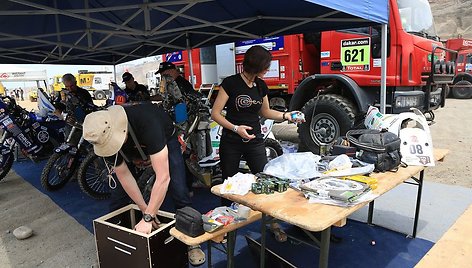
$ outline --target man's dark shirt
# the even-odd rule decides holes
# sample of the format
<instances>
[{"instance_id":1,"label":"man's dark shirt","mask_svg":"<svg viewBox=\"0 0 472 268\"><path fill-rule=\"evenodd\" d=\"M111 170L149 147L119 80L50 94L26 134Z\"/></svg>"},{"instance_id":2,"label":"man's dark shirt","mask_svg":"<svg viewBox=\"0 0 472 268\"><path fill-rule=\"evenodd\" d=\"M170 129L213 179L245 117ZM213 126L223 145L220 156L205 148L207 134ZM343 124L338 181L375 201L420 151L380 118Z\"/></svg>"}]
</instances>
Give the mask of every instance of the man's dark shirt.
<instances>
[{"instance_id":1,"label":"man's dark shirt","mask_svg":"<svg viewBox=\"0 0 472 268\"><path fill-rule=\"evenodd\" d=\"M77 87L75 91L68 91L72 94L78 98L82 105L83 104L88 104L93 105L93 101L92 97L88 91L80 87Z\"/></svg>"},{"instance_id":2,"label":"man's dark shirt","mask_svg":"<svg viewBox=\"0 0 472 268\"><path fill-rule=\"evenodd\" d=\"M63 105L58 104L54 106L61 109L65 108L65 111L70 115L68 119L72 121L83 122L85 115L95 110L95 105L93 104L93 100L89 92L83 88L77 87L73 90L63 89L67 97L64 101L59 94L60 99L61 97L60 103L63 103Z\"/></svg>"},{"instance_id":3,"label":"man's dark shirt","mask_svg":"<svg viewBox=\"0 0 472 268\"><path fill-rule=\"evenodd\" d=\"M150 102L145 102L137 104L123 104L129 122L143 151L146 156L160 152L165 146L174 133L174 126L172 121L168 114L159 106ZM129 161L142 160L142 158L136 146L136 145L128 130L128 137L121 149ZM123 160L122 156L118 153L117 165L121 164ZM115 159L115 156L107 158L114 163Z\"/></svg>"},{"instance_id":4,"label":"man's dark shirt","mask_svg":"<svg viewBox=\"0 0 472 268\"><path fill-rule=\"evenodd\" d=\"M125 91L128 97L128 101L145 101L150 100L150 94L146 87L143 85L136 82L134 82L135 84L135 88L134 90L130 89L127 87L126 86Z\"/></svg>"},{"instance_id":5,"label":"man's dark shirt","mask_svg":"<svg viewBox=\"0 0 472 268\"><path fill-rule=\"evenodd\" d=\"M195 91L193 87L189 81L188 81L180 75L175 79L175 81L177 84L182 93L188 94L192 94L196 92Z\"/></svg>"}]
</instances>

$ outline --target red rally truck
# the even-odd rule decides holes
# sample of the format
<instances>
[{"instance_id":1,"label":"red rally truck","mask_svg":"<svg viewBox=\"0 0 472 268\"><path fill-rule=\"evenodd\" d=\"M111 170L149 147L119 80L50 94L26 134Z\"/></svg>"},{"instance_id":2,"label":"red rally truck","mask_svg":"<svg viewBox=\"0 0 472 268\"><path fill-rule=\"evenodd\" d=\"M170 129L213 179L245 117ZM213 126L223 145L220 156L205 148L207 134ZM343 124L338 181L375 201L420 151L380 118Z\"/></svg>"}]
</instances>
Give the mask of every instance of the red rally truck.
<instances>
[{"instance_id":1,"label":"red rally truck","mask_svg":"<svg viewBox=\"0 0 472 268\"><path fill-rule=\"evenodd\" d=\"M273 58L270 69L264 78L270 89L269 95L271 106L288 106L290 110L303 110L307 121L298 127L300 141L312 152L318 152L320 144L332 143L350 129L361 125L369 105L380 106L381 36L380 26L351 29L266 38L235 43L234 50L236 66L236 71L241 71L244 52L252 45L262 45L272 52ZM428 0L390 0L390 14L387 35L387 113L397 113L408 111L412 107L417 108L434 119L433 111L445 104L447 84L452 83L453 73L444 60L446 52L436 33L430 6ZM205 52L195 48L192 52L193 71L197 89L207 75L205 63L216 62L200 56L207 53L208 48L204 48ZM190 79L187 51L175 53L174 60L168 56Z\"/></svg>"},{"instance_id":2,"label":"red rally truck","mask_svg":"<svg viewBox=\"0 0 472 268\"><path fill-rule=\"evenodd\" d=\"M290 102L290 110L303 110L307 121L298 127L299 139L310 151L317 152L321 143L328 144L334 142L340 135L344 135L349 129L357 127L363 123L363 116L370 105L380 106L380 70L381 39L380 26L348 29L347 30L322 32L319 40L314 39L314 43L320 46L320 72L310 76L303 80L294 92ZM387 113L401 113L414 107L429 115L429 119L434 119L433 110L445 105L445 88L452 80L453 74L447 73L445 69L437 67L445 56L445 51L435 31L433 18L428 0L389 0L390 13L387 34Z\"/></svg>"},{"instance_id":3,"label":"red rally truck","mask_svg":"<svg viewBox=\"0 0 472 268\"><path fill-rule=\"evenodd\" d=\"M449 62L455 62L455 66L451 65L446 66L446 68L450 68L455 75L451 86L451 92L454 97L460 99L467 99L472 97L472 40L468 39L460 38L454 38L446 41L446 48L457 51L459 53L446 53L446 60Z\"/></svg>"}]
</instances>

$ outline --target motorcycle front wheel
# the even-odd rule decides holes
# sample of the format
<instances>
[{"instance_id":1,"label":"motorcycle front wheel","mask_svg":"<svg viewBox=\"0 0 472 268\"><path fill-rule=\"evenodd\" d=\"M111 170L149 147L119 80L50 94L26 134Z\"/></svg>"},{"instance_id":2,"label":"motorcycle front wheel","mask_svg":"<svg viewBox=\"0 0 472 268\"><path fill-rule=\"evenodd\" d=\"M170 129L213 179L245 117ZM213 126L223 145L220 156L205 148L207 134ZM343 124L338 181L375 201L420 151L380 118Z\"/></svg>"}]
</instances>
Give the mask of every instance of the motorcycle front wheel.
<instances>
[{"instance_id":1,"label":"motorcycle front wheel","mask_svg":"<svg viewBox=\"0 0 472 268\"><path fill-rule=\"evenodd\" d=\"M0 181L7 175L11 168L14 160L13 152L10 152L10 153L3 155L0 154Z\"/></svg>"},{"instance_id":2,"label":"motorcycle front wheel","mask_svg":"<svg viewBox=\"0 0 472 268\"><path fill-rule=\"evenodd\" d=\"M105 163L105 159L96 155L91 151L84 159L79 167L77 176L79 185L82 191L91 197L95 199L101 200L109 198L111 195L111 189L109 185L108 176L108 171ZM111 169L114 163L108 163ZM118 183L117 178L116 181L115 183Z\"/></svg>"},{"instance_id":3,"label":"motorcycle front wheel","mask_svg":"<svg viewBox=\"0 0 472 268\"><path fill-rule=\"evenodd\" d=\"M75 170L71 164L70 166L70 161L75 161L74 156L68 153L57 153L55 152L49 159L41 174L41 186L48 191L55 191L60 189L64 187L64 186L72 176Z\"/></svg>"}]
</instances>

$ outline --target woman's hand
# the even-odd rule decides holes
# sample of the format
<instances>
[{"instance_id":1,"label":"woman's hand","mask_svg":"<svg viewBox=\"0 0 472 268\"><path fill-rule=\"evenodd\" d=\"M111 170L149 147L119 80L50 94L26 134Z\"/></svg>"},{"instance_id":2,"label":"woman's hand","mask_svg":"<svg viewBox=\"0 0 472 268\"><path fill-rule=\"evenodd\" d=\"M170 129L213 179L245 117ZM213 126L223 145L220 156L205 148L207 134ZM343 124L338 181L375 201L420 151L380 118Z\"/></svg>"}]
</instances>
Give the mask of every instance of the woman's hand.
<instances>
[{"instance_id":1,"label":"woman's hand","mask_svg":"<svg viewBox=\"0 0 472 268\"><path fill-rule=\"evenodd\" d=\"M248 134L247 130L252 130L252 127L244 125L241 125L237 127L236 133L244 139L249 140L254 139L256 136L253 134Z\"/></svg>"},{"instance_id":2,"label":"woman's hand","mask_svg":"<svg viewBox=\"0 0 472 268\"><path fill-rule=\"evenodd\" d=\"M152 232L153 225L152 222L145 222L143 218L135 227L135 230L142 233L148 234Z\"/></svg>"},{"instance_id":3,"label":"woman's hand","mask_svg":"<svg viewBox=\"0 0 472 268\"><path fill-rule=\"evenodd\" d=\"M305 122L305 116L302 112L298 111L291 111L290 113L289 111L285 117L287 117L286 119L290 122L299 124Z\"/></svg>"}]
</instances>

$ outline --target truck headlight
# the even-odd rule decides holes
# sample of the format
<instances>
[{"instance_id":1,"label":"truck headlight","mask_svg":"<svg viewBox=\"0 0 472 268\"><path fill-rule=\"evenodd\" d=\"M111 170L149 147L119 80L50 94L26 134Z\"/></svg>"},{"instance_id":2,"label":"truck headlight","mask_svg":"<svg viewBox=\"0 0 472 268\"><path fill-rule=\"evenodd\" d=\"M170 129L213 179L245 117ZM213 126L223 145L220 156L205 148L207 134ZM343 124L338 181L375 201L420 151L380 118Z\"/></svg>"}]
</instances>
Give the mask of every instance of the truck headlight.
<instances>
[{"instance_id":1,"label":"truck headlight","mask_svg":"<svg viewBox=\"0 0 472 268\"><path fill-rule=\"evenodd\" d=\"M414 96L397 96L395 99L395 107L398 108L417 107L422 103L422 96L420 95L416 95Z\"/></svg>"}]
</instances>

